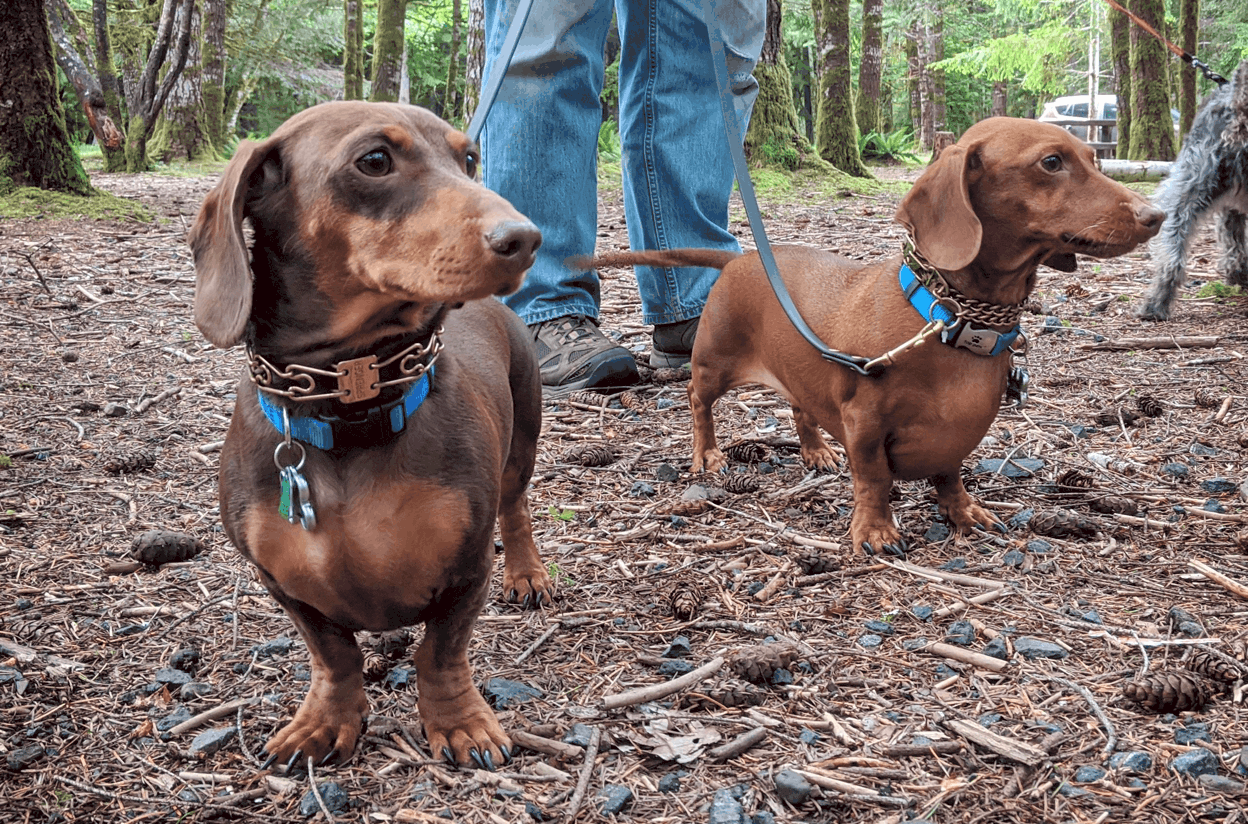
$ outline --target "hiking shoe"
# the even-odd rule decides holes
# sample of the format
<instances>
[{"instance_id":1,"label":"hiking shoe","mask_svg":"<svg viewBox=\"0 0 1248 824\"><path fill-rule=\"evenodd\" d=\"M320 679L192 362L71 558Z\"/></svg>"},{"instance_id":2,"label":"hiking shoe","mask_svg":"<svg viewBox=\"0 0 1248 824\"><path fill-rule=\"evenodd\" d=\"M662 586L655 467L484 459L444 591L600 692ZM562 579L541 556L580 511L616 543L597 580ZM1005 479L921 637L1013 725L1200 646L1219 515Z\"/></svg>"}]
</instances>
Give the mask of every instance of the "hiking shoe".
<instances>
[{"instance_id":1,"label":"hiking shoe","mask_svg":"<svg viewBox=\"0 0 1248 824\"><path fill-rule=\"evenodd\" d=\"M652 337L653 344L649 362L651 366L658 368L678 368L690 362L700 317L695 317L685 321L669 324L656 325Z\"/></svg>"},{"instance_id":2,"label":"hiking shoe","mask_svg":"<svg viewBox=\"0 0 1248 824\"><path fill-rule=\"evenodd\" d=\"M618 387L636 384L640 379L635 360L629 351L606 337L599 329L596 321L588 316L577 314L534 324L529 327L534 332L542 383L546 386L566 390L582 389L594 387Z\"/></svg>"}]
</instances>

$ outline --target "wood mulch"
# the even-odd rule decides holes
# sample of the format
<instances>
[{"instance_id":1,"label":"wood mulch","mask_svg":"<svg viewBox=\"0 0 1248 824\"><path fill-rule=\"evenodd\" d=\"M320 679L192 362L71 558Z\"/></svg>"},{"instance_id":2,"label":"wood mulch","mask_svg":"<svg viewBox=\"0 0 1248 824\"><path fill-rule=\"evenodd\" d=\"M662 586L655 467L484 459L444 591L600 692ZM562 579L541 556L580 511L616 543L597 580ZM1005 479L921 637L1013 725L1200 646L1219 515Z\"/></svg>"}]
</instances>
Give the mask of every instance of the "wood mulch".
<instances>
[{"instance_id":1,"label":"wood mulch","mask_svg":"<svg viewBox=\"0 0 1248 824\"><path fill-rule=\"evenodd\" d=\"M1248 338L1243 298L1200 298L1190 283L1171 322L1146 325L1132 317L1150 275L1146 249L1113 261L1084 260L1073 276L1045 270L1029 316L1031 404L1004 410L964 469L970 490L1013 526L1006 535L948 535L925 483L898 484L894 509L912 547L908 563L866 558L845 546L851 495L847 469L812 475L800 464L788 406L772 392L742 388L721 401L715 414L722 441L744 443L726 476L690 474L690 424L682 376L661 374L624 396L548 399L532 499L537 540L560 585L556 606L534 614L493 602L480 618L470 653L478 682L507 678L537 691L499 714L506 729L529 732L515 762L496 774L441 767L425 752L409 660L383 659L367 738L349 764L313 774L322 798L311 797L309 776L260 771L257 754L307 691L308 657L292 626L221 533L216 505L217 452L232 410L241 353L211 349L191 322L194 273L183 235L212 179L97 174L99 187L149 203L159 223L7 221L0 226L0 822L125 822L220 818L300 822L345 798L332 820L378 822L604 820L602 792L632 792L620 818L655 821L1032 822L1244 822L1248 727L1240 680L1198 710L1156 715L1123 697L1132 679L1182 671L1193 649L1214 649L1223 667L1243 667L1248 636L1248 507L1241 489L1248 401L1242 357ZM808 243L867 261L896 250L895 196L837 198L802 196L764 204L773 241ZM640 352L650 343L628 272L605 272L603 324ZM205 546L194 559L139 570L129 556L134 538L153 528L189 533ZM639 704L618 696L725 657L729 662L686 689ZM603 192L602 249L626 244L619 191ZM1192 280L1216 283L1213 232L1203 232L1192 256ZM1200 348L1093 348L1097 342L1191 337ZM1206 755L1221 782L1175 774L1170 763ZM1060 508L1084 536L1054 537L1033 531ZM229 729L213 755L189 754L199 734ZM177 656L199 686L183 689L165 669ZM1120 499L1108 514L1091 506L1108 496ZM1005 660L970 656L993 644ZM749 238L739 209L733 230Z\"/></svg>"}]
</instances>

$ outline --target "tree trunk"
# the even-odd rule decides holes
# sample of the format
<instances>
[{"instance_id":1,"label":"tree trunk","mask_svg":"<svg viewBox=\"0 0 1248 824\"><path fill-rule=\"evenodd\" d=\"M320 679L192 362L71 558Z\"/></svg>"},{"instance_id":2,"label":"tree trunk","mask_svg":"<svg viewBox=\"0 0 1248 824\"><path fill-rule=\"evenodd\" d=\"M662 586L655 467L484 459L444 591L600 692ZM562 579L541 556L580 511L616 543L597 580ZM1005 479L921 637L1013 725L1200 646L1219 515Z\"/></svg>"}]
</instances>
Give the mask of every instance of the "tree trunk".
<instances>
[{"instance_id":1,"label":"tree trunk","mask_svg":"<svg viewBox=\"0 0 1248 824\"><path fill-rule=\"evenodd\" d=\"M398 102L405 104L410 104L411 89L410 78L410 74L408 69L409 47L405 37L402 48L402 54L400 64ZM436 100L432 109L441 116L441 110L436 105Z\"/></svg>"},{"instance_id":2,"label":"tree trunk","mask_svg":"<svg viewBox=\"0 0 1248 824\"><path fill-rule=\"evenodd\" d=\"M766 30L760 58L754 72L759 88L745 139L746 152L754 162L793 170L798 168L815 153L800 131L794 99L791 76L784 57L782 34L782 10L780 0L767 0Z\"/></svg>"},{"instance_id":3,"label":"tree trunk","mask_svg":"<svg viewBox=\"0 0 1248 824\"><path fill-rule=\"evenodd\" d=\"M1178 104L1180 136L1186 136L1193 122L1197 106L1197 70L1182 67L1179 79L1179 100ZM1180 0L1179 31L1179 46L1189 54L1195 54L1198 47L1199 13L1200 0Z\"/></svg>"},{"instance_id":4,"label":"tree trunk","mask_svg":"<svg viewBox=\"0 0 1248 824\"><path fill-rule=\"evenodd\" d=\"M930 28L926 23L919 27L919 36L916 43L917 54L919 97L919 117L920 121L919 136L920 145L926 149L932 149L935 129L934 110L934 84L932 74L928 67L931 61L931 45Z\"/></svg>"},{"instance_id":5,"label":"tree trunk","mask_svg":"<svg viewBox=\"0 0 1248 824\"><path fill-rule=\"evenodd\" d=\"M942 69L930 69L929 73L931 77L933 133L944 130L947 124L946 86L946 72ZM943 5L937 0L930 9L932 21L930 28L931 45L928 56L928 64L939 62L945 58L944 24L945 20Z\"/></svg>"},{"instance_id":6,"label":"tree trunk","mask_svg":"<svg viewBox=\"0 0 1248 824\"><path fill-rule=\"evenodd\" d=\"M1121 12L1111 9L1109 13L1111 26L1111 56L1114 74L1114 85L1117 101L1117 146L1115 156L1120 159L1127 159L1132 120L1132 109L1131 102L1133 97L1130 54L1130 29L1133 25L1127 16Z\"/></svg>"},{"instance_id":7,"label":"tree trunk","mask_svg":"<svg viewBox=\"0 0 1248 824\"><path fill-rule=\"evenodd\" d=\"M997 81L993 83L992 93L991 116L1007 116L1008 108L1008 85L1006 81Z\"/></svg>"},{"instance_id":8,"label":"tree trunk","mask_svg":"<svg viewBox=\"0 0 1248 824\"><path fill-rule=\"evenodd\" d=\"M921 130L921 70L918 55L918 43L922 32L916 21L904 38L905 53L907 61L907 111L911 132L917 135Z\"/></svg>"},{"instance_id":9,"label":"tree trunk","mask_svg":"<svg viewBox=\"0 0 1248 824\"><path fill-rule=\"evenodd\" d=\"M461 21L462 14L461 5L461 0L452 0L452 17L450 49L447 79L444 96L443 105L444 117L451 119L455 118L459 111L458 103L459 95L458 82L459 84L458 71L460 59Z\"/></svg>"},{"instance_id":10,"label":"tree trunk","mask_svg":"<svg viewBox=\"0 0 1248 824\"><path fill-rule=\"evenodd\" d=\"M119 129L124 122L121 111L121 95L113 61L113 55L109 33L107 0L93 0L92 17L96 47L96 60L99 82L104 98L106 111ZM106 172L115 172L124 170L125 165L124 138L114 149L106 144L102 145Z\"/></svg>"},{"instance_id":11,"label":"tree trunk","mask_svg":"<svg viewBox=\"0 0 1248 824\"><path fill-rule=\"evenodd\" d=\"M66 0L48 0L46 7L48 22L56 49L56 61L75 90L90 127L101 148L120 149L125 138L109 114L103 90L92 68L90 45L82 26Z\"/></svg>"},{"instance_id":12,"label":"tree trunk","mask_svg":"<svg viewBox=\"0 0 1248 824\"><path fill-rule=\"evenodd\" d=\"M225 90L227 54L225 40L227 17L227 0L203 0L204 28L202 50L204 64L201 84L203 104L204 129L214 149L226 148L229 136L224 129L225 115Z\"/></svg>"},{"instance_id":13,"label":"tree trunk","mask_svg":"<svg viewBox=\"0 0 1248 824\"><path fill-rule=\"evenodd\" d=\"M192 161L221 159L215 149L215 136L210 129L205 111L205 98L203 94L203 62L201 58L202 30L202 16L197 5L193 4L185 11L180 10L179 15L189 12L191 16L190 31L186 66L173 83L162 113L148 139L148 155L163 162L176 158ZM183 22L179 18L174 25Z\"/></svg>"},{"instance_id":14,"label":"tree trunk","mask_svg":"<svg viewBox=\"0 0 1248 824\"><path fill-rule=\"evenodd\" d=\"M43 0L8 0L0 5L0 63L0 85L4 98L0 110L0 193L5 193L15 187L34 187L90 196L94 192L75 150L71 145L59 97L52 43Z\"/></svg>"},{"instance_id":15,"label":"tree trunk","mask_svg":"<svg viewBox=\"0 0 1248 824\"><path fill-rule=\"evenodd\" d=\"M886 131L881 123L882 117L881 110L882 32L883 0L863 0L863 21L862 54L859 70L859 81L856 112L858 126L863 134Z\"/></svg>"},{"instance_id":16,"label":"tree trunk","mask_svg":"<svg viewBox=\"0 0 1248 824\"><path fill-rule=\"evenodd\" d=\"M484 36L484 13L483 0L468 0L469 9L465 43L465 69L463 103L463 120L466 126L472 116L478 103L481 86L483 82L483 72L485 56Z\"/></svg>"},{"instance_id":17,"label":"tree trunk","mask_svg":"<svg viewBox=\"0 0 1248 824\"><path fill-rule=\"evenodd\" d=\"M372 85L369 99L373 101L397 101L399 95L407 0L378 0L376 24L374 39Z\"/></svg>"},{"instance_id":18,"label":"tree trunk","mask_svg":"<svg viewBox=\"0 0 1248 824\"><path fill-rule=\"evenodd\" d=\"M855 176L870 177L870 173L862 163L859 151L857 129L854 118L849 29L849 0L812 0L815 35L819 56L819 93L816 129L816 144L819 156L839 169Z\"/></svg>"},{"instance_id":19,"label":"tree trunk","mask_svg":"<svg viewBox=\"0 0 1248 824\"><path fill-rule=\"evenodd\" d=\"M362 12L364 0L344 0L344 100L360 100L364 99L363 88L363 62L362 33L363 25Z\"/></svg>"},{"instance_id":20,"label":"tree trunk","mask_svg":"<svg viewBox=\"0 0 1248 824\"><path fill-rule=\"evenodd\" d=\"M1157 39L1133 25L1130 30L1131 50L1131 73L1133 89L1132 108L1132 125L1127 160L1173 160L1175 156L1174 133L1166 71L1168 52ZM1154 28L1161 29L1164 21L1164 0L1131 0L1130 10Z\"/></svg>"}]
</instances>

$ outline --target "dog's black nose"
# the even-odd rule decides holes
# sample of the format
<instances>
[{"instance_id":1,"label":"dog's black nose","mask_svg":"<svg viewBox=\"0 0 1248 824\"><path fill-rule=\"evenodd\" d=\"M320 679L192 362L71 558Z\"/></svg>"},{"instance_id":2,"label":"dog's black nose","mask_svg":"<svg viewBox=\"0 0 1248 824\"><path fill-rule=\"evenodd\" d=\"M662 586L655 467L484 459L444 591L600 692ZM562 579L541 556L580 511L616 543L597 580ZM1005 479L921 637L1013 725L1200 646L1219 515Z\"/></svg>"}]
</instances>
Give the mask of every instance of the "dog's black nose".
<instances>
[{"instance_id":1,"label":"dog's black nose","mask_svg":"<svg viewBox=\"0 0 1248 824\"><path fill-rule=\"evenodd\" d=\"M1137 205L1134 210L1137 221L1147 229L1151 231L1159 229L1167 214L1146 201Z\"/></svg>"},{"instance_id":2,"label":"dog's black nose","mask_svg":"<svg viewBox=\"0 0 1248 824\"><path fill-rule=\"evenodd\" d=\"M507 221L499 224L485 236L486 242L495 253L502 257L512 259L520 259L531 257L542 243L541 231L532 223L527 221Z\"/></svg>"}]
</instances>

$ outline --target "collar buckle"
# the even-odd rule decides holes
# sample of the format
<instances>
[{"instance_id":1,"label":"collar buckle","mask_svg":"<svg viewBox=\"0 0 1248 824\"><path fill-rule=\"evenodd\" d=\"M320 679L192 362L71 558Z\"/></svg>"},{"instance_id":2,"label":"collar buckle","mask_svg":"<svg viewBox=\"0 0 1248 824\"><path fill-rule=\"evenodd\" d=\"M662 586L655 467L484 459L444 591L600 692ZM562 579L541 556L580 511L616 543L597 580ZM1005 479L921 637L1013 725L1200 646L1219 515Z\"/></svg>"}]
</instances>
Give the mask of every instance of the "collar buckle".
<instances>
[{"instance_id":1,"label":"collar buckle","mask_svg":"<svg viewBox=\"0 0 1248 824\"><path fill-rule=\"evenodd\" d=\"M342 394L338 397L343 404L353 404L376 398L380 393L380 387L377 381L376 355L368 355L363 357L338 362L334 365L338 372L337 387Z\"/></svg>"}]
</instances>

